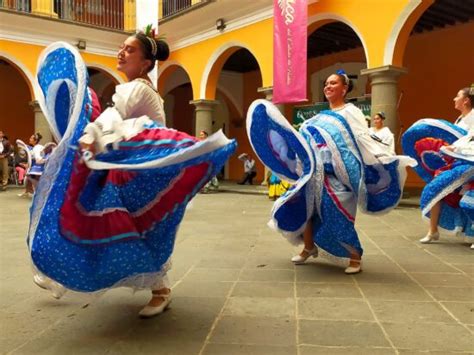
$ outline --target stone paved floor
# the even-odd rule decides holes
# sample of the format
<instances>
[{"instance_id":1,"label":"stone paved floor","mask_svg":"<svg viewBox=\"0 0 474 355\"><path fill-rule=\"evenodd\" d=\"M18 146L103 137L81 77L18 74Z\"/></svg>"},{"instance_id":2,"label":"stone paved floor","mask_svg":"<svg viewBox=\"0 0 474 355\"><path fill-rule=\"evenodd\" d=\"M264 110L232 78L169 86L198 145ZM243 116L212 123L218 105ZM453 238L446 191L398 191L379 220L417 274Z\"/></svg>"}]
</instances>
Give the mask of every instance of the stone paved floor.
<instances>
[{"instance_id":1,"label":"stone paved floor","mask_svg":"<svg viewBox=\"0 0 474 355\"><path fill-rule=\"evenodd\" d=\"M69 293L59 302L33 284L25 241L29 200L16 197L17 191L0 192L0 353L13 354L272 354L413 354L428 351L441 354L474 352L474 263L474 252L459 239L445 237L435 245L421 245L416 241L424 234L426 227L420 220L419 211L414 208L399 208L384 217L359 216L357 224L365 251L363 273L353 276L344 275L342 268L317 258L305 265L294 267L288 259L298 250L265 226L271 205L264 195L230 192L199 195L186 215L178 236L174 257L174 266L170 276L173 282L173 300L171 309L159 317L148 320L140 320L136 314L148 299L148 292L133 293L124 289L115 289L95 298ZM257 188L246 188L245 192L252 192Z\"/></svg>"}]
</instances>

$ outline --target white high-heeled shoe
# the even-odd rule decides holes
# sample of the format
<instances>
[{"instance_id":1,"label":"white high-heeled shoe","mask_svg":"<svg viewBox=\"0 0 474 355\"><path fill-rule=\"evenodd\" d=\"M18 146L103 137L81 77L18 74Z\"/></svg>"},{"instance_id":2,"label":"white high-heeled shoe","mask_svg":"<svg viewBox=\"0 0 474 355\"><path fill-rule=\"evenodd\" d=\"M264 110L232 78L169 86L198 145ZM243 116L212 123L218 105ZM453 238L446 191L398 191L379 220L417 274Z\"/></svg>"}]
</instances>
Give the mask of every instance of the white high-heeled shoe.
<instances>
[{"instance_id":1,"label":"white high-heeled shoe","mask_svg":"<svg viewBox=\"0 0 474 355\"><path fill-rule=\"evenodd\" d=\"M291 258L291 261L296 265L305 263L305 262L311 255L314 259L315 258L318 256L318 249L315 245L313 248L314 249L309 250L305 248L303 251L307 253L307 256L302 256L299 254Z\"/></svg>"},{"instance_id":2,"label":"white high-heeled shoe","mask_svg":"<svg viewBox=\"0 0 474 355\"><path fill-rule=\"evenodd\" d=\"M428 244L432 242L432 241L436 241L439 240L440 234L439 236L439 232L437 232L433 234L428 233L425 237L419 240L420 243L424 244Z\"/></svg>"},{"instance_id":3,"label":"white high-heeled shoe","mask_svg":"<svg viewBox=\"0 0 474 355\"><path fill-rule=\"evenodd\" d=\"M171 293L167 293L169 294L153 294L152 298L162 298L163 302L158 306L151 306L147 305L139 312L139 316L142 318L150 318L160 314L164 312L169 306L171 302Z\"/></svg>"},{"instance_id":4,"label":"white high-heeled shoe","mask_svg":"<svg viewBox=\"0 0 474 355\"><path fill-rule=\"evenodd\" d=\"M362 271L361 264L361 260L355 259L351 259L349 263L354 265L350 265L345 269L345 273L348 274L356 274Z\"/></svg>"},{"instance_id":5,"label":"white high-heeled shoe","mask_svg":"<svg viewBox=\"0 0 474 355\"><path fill-rule=\"evenodd\" d=\"M50 291L52 296L56 299L60 299L66 292L67 291L65 287L43 275L38 274L34 274L33 279L34 283L39 287L46 290Z\"/></svg>"}]
</instances>

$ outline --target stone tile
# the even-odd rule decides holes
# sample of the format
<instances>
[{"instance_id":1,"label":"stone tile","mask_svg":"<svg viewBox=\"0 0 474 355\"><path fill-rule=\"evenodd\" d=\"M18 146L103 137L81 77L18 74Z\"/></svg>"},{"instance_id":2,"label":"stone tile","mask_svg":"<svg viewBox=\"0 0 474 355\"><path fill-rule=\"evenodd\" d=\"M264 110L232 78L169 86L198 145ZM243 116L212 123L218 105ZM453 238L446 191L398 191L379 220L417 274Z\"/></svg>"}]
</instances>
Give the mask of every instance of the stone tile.
<instances>
[{"instance_id":1,"label":"stone tile","mask_svg":"<svg viewBox=\"0 0 474 355\"><path fill-rule=\"evenodd\" d=\"M165 355L188 354L198 354L203 346L202 342L195 342L187 340L186 337L172 338L155 337L152 335L147 334L147 336L141 336L130 338L122 339L118 341L110 348L103 352L98 351L93 354L123 355L138 354L156 354ZM64 353L58 353L58 355L65 354Z\"/></svg>"},{"instance_id":2,"label":"stone tile","mask_svg":"<svg viewBox=\"0 0 474 355\"><path fill-rule=\"evenodd\" d=\"M266 270L269 269L278 269L282 270L285 269L290 270L294 270L295 266L290 260L290 256L286 257L281 256L275 257L271 255L261 255L259 256L254 253L251 253L244 264L244 268L253 269L259 269L261 268Z\"/></svg>"},{"instance_id":3,"label":"stone tile","mask_svg":"<svg viewBox=\"0 0 474 355\"><path fill-rule=\"evenodd\" d=\"M234 269L241 269L246 261L245 257L233 257L229 256L223 257L219 255L214 255L210 256L199 262L196 266L199 268L205 268Z\"/></svg>"},{"instance_id":4,"label":"stone tile","mask_svg":"<svg viewBox=\"0 0 474 355\"><path fill-rule=\"evenodd\" d=\"M267 282L243 282L239 281L236 284L231 295L233 297L264 297L287 298L294 298L294 286L292 282L275 282L271 283Z\"/></svg>"},{"instance_id":5,"label":"stone tile","mask_svg":"<svg viewBox=\"0 0 474 355\"><path fill-rule=\"evenodd\" d=\"M329 283L331 284L321 283L300 283L302 282L296 284L297 297L322 297L333 298L331 297L340 298L361 298L362 296L357 288L355 284L351 283L343 284Z\"/></svg>"},{"instance_id":6,"label":"stone tile","mask_svg":"<svg viewBox=\"0 0 474 355\"><path fill-rule=\"evenodd\" d=\"M375 321L375 320L366 302L362 300L354 299L337 299L315 298L302 298L298 300L298 317L304 319L314 319L337 320L348 320L355 321L359 320L368 321Z\"/></svg>"},{"instance_id":7,"label":"stone tile","mask_svg":"<svg viewBox=\"0 0 474 355\"><path fill-rule=\"evenodd\" d=\"M173 297L226 297L230 290L234 282L216 281L194 281L186 280L181 282L175 287L173 287Z\"/></svg>"},{"instance_id":8,"label":"stone tile","mask_svg":"<svg viewBox=\"0 0 474 355\"><path fill-rule=\"evenodd\" d=\"M460 321L465 324L474 325L474 304L471 298L471 302L466 302L462 303L458 302L442 302L443 306L444 306ZM474 351L474 346L473 349Z\"/></svg>"},{"instance_id":9,"label":"stone tile","mask_svg":"<svg viewBox=\"0 0 474 355\"><path fill-rule=\"evenodd\" d=\"M239 274L239 270L235 269L219 269L199 268L195 268L189 273L188 273L184 280L188 281L236 281Z\"/></svg>"},{"instance_id":10,"label":"stone tile","mask_svg":"<svg viewBox=\"0 0 474 355\"><path fill-rule=\"evenodd\" d=\"M455 320L440 306L434 302L395 301L377 300L371 300L370 303L379 320L382 322L399 323L432 323L436 322L441 323L455 323Z\"/></svg>"},{"instance_id":11,"label":"stone tile","mask_svg":"<svg viewBox=\"0 0 474 355\"><path fill-rule=\"evenodd\" d=\"M433 273L410 273L421 285L426 286L439 286L460 287L464 287L472 284L472 280L464 275L460 274L455 274Z\"/></svg>"},{"instance_id":12,"label":"stone tile","mask_svg":"<svg viewBox=\"0 0 474 355\"><path fill-rule=\"evenodd\" d=\"M254 297L230 297L224 308L223 314L229 316L252 317L276 317L295 318L295 302L293 298Z\"/></svg>"},{"instance_id":13,"label":"stone tile","mask_svg":"<svg viewBox=\"0 0 474 355\"><path fill-rule=\"evenodd\" d=\"M374 243L378 246L384 250L388 250L394 247L408 247L406 248L412 247L413 243L413 242L402 238L402 237L397 236L393 236L393 235L388 238L379 238L379 236L375 235L374 234L373 239Z\"/></svg>"},{"instance_id":14,"label":"stone tile","mask_svg":"<svg viewBox=\"0 0 474 355\"><path fill-rule=\"evenodd\" d=\"M429 352L422 350L412 350L398 349L400 355L420 355L429 353L430 354L449 355L453 354L451 355L458 354L456 355L465 354L472 354L472 352L468 351L464 352L452 351L440 351L430 350Z\"/></svg>"},{"instance_id":15,"label":"stone tile","mask_svg":"<svg viewBox=\"0 0 474 355\"><path fill-rule=\"evenodd\" d=\"M62 354L71 352L71 349L77 349L77 354L90 354L96 352L97 349L105 349L109 348L121 338L125 336L129 333L131 328L139 322L137 313L142 305L131 304L127 306L116 301L116 298L112 298L114 302L110 299L102 299L94 304L63 316L55 321L51 321L47 324L42 324L42 327L36 329L38 335L32 337L20 348L15 351L19 354ZM20 329L18 324L11 323L12 329ZM32 325L40 326L36 322Z\"/></svg>"},{"instance_id":16,"label":"stone tile","mask_svg":"<svg viewBox=\"0 0 474 355\"><path fill-rule=\"evenodd\" d=\"M381 284L361 283L360 287L365 296L370 300L375 300L379 299L388 300L400 300L423 301L430 301L432 300L428 295L421 287L414 283L402 284Z\"/></svg>"},{"instance_id":17,"label":"stone tile","mask_svg":"<svg viewBox=\"0 0 474 355\"><path fill-rule=\"evenodd\" d=\"M472 287L425 287L437 300L442 301L472 301L474 294L474 288Z\"/></svg>"},{"instance_id":18,"label":"stone tile","mask_svg":"<svg viewBox=\"0 0 474 355\"><path fill-rule=\"evenodd\" d=\"M295 321L283 318L259 318L247 317L225 316L220 319L213 332L210 339L210 343L215 343L224 344L229 343L238 344L261 345L284 346L291 346L296 344L295 334L296 330L296 326Z\"/></svg>"},{"instance_id":19,"label":"stone tile","mask_svg":"<svg viewBox=\"0 0 474 355\"><path fill-rule=\"evenodd\" d=\"M433 263L431 262L421 262L417 259L413 259L408 261L400 261L399 264L405 271L410 272L423 272L428 273L432 272L441 273L460 273L459 271L447 264L440 262L439 260Z\"/></svg>"},{"instance_id":20,"label":"stone tile","mask_svg":"<svg viewBox=\"0 0 474 355\"><path fill-rule=\"evenodd\" d=\"M325 346L359 346L363 347L372 346L389 347L389 344L380 328L376 323L355 321L335 321L313 320L301 320L299 323L299 339L302 344L311 344Z\"/></svg>"},{"instance_id":21,"label":"stone tile","mask_svg":"<svg viewBox=\"0 0 474 355\"><path fill-rule=\"evenodd\" d=\"M472 351L473 345L472 334L462 326L457 324L429 324L429 331L427 331L427 324L407 323L408 324L398 323L382 323L385 329L396 348L431 351L441 351L445 353L449 351Z\"/></svg>"},{"instance_id":22,"label":"stone tile","mask_svg":"<svg viewBox=\"0 0 474 355\"><path fill-rule=\"evenodd\" d=\"M360 285L369 283L372 284L380 283L385 284L398 284L411 285L415 282L409 278L406 274L396 273L378 273L373 272L369 273L364 271L364 272L354 275L354 278Z\"/></svg>"},{"instance_id":23,"label":"stone tile","mask_svg":"<svg viewBox=\"0 0 474 355\"><path fill-rule=\"evenodd\" d=\"M439 258L448 263L455 264L466 264L473 265L473 259L472 252L471 250L471 255L468 254L464 255L438 255Z\"/></svg>"},{"instance_id":24,"label":"stone tile","mask_svg":"<svg viewBox=\"0 0 474 355\"><path fill-rule=\"evenodd\" d=\"M391 261L385 262L373 262L367 261L364 257L363 264L363 271L369 273L400 273L404 272L399 266Z\"/></svg>"},{"instance_id":25,"label":"stone tile","mask_svg":"<svg viewBox=\"0 0 474 355\"><path fill-rule=\"evenodd\" d=\"M374 355L389 355L396 354L395 350L391 348L372 348L349 346L351 347L331 347L315 346L303 345L299 347L299 355L311 355L315 354L336 355L340 354L343 355L365 355L369 354Z\"/></svg>"},{"instance_id":26,"label":"stone tile","mask_svg":"<svg viewBox=\"0 0 474 355\"><path fill-rule=\"evenodd\" d=\"M202 354L205 355L269 355L296 355L297 351L296 346L280 346L258 345L230 344L207 344Z\"/></svg>"},{"instance_id":27,"label":"stone tile","mask_svg":"<svg viewBox=\"0 0 474 355\"><path fill-rule=\"evenodd\" d=\"M311 282L334 283L353 283L352 278L344 273L344 267L334 265L323 262L319 262L315 263L309 263L302 265L297 265L295 268L296 274L296 278L297 282Z\"/></svg>"},{"instance_id":28,"label":"stone tile","mask_svg":"<svg viewBox=\"0 0 474 355\"><path fill-rule=\"evenodd\" d=\"M471 276L474 276L474 263L470 264L452 264L452 267L455 268L459 269L463 272Z\"/></svg>"},{"instance_id":29,"label":"stone tile","mask_svg":"<svg viewBox=\"0 0 474 355\"><path fill-rule=\"evenodd\" d=\"M261 269L243 269L238 281L258 281L281 282L294 282L294 270L275 270L267 269L269 270Z\"/></svg>"}]
</instances>

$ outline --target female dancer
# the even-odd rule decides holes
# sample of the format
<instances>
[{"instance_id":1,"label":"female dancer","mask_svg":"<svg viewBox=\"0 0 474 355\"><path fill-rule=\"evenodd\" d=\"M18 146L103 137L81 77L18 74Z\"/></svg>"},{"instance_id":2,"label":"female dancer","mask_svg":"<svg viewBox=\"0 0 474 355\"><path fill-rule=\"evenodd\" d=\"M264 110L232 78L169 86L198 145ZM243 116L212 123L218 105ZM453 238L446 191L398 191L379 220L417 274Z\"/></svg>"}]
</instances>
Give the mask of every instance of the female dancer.
<instances>
[{"instance_id":1,"label":"female dancer","mask_svg":"<svg viewBox=\"0 0 474 355\"><path fill-rule=\"evenodd\" d=\"M49 185L40 183L32 205L29 235L29 244L32 261L39 272L68 289L83 292L92 292L120 286L152 290L152 299L140 312L141 317L151 317L164 311L170 303L170 289L166 274L170 267L170 259L178 226L183 216L187 203L211 177L217 173L235 148L235 142L229 140L220 132L201 142L186 134L164 127L165 119L162 100L154 89L147 75L157 60L167 59L169 51L167 45L151 36L140 33L126 39L118 53L118 69L126 75L128 83L117 86L113 98L114 106L105 110L94 122L90 123L91 99L86 87L86 68L79 55L71 46L61 43L50 45L41 56L37 79L45 97L39 100L56 138L60 143L48 162L43 177L50 181ZM73 97L72 103L63 97Z\"/></svg>"},{"instance_id":2,"label":"female dancer","mask_svg":"<svg viewBox=\"0 0 474 355\"><path fill-rule=\"evenodd\" d=\"M404 151L419 161L419 165L415 170L427 183L422 194L421 206L423 217L429 219L429 228L425 237L421 238L420 242L424 244L439 240L439 228L452 233L464 234L471 244L474 233L470 226L470 219L464 210L460 208L459 204L462 197L460 181L466 184L465 175L461 180L455 172L462 170L452 168L461 165L449 155L442 153L440 149L450 147L455 141L464 142L467 138L469 141L468 131L474 129L474 112L473 108L474 96L474 87L460 89L453 100L455 109L462 113L454 124L443 120L423 119L417 122L405 132L402 141ZM440 196L435 196L434 191L440 192ZM465 170L464 174L469 174L469 170Z\"/></svg>"},{"instance_id":3,"label":"female dancer","mask_svg":"<svg viewBox=\"0 0 474 355\"><path fill-rule=\"evenodd\" d=\"M43 151L45 146L39 144L42 138L42 136L39 132L32 135L29 139L29 145L24 144L21 140L17 140L17 145L23 149L29 156L29 164L28 169L26 174L26 178L25 191L17 196L21 197L25 197L23 196L31 197L35 191L40 178L43 172L46 160Z\"/></svg>"},{"instance_id":4,"label":"female dancer","mask_svg":"<svg viewBox=\"0 0 474 355\"><path fill-rule=\"evenodd\" d=\"M384 144L386 148L391 154L395 155L395 144L394 135L389 128L384 126L385 115L384 112L379 112L374 115L372 122L373 122L373 126L369 128L372 138L379 140L383 144Z\"/></svg>"},{"instance_id":5,"label":"female dancer","mask_svg":"<svg viewBox=\"0 0 474 355\"><path fill-rule=\"evenodd\" d=\"M362 211L369 213L387 212L397 205L402 193L402 188L405 178L405 166L415 164L411 158L389 154L379 142L371 138L363 113L351 103L345 103L345 97L352 87L351 80L343 73L339 72L328 77L325 83L324 94L329 102L331 111L325 111L303 123L299 134L295 132L278 110L269 103L262 100L254 103L249 110L247 125L250 140L254 149L264 163L276 174L296 183L290 191L277 200L273 208L271 226L289 238L300 242L303 235L304 248L300 254L291 259L296 264L303 264L310 256L317 257L318 247L337 258L350 258L350 263L344 272L351 274L359 272L362 249L354 226L357 203ZM262 139L262 133L267 133L267 139Z\"/></svg>"}]
</instances>

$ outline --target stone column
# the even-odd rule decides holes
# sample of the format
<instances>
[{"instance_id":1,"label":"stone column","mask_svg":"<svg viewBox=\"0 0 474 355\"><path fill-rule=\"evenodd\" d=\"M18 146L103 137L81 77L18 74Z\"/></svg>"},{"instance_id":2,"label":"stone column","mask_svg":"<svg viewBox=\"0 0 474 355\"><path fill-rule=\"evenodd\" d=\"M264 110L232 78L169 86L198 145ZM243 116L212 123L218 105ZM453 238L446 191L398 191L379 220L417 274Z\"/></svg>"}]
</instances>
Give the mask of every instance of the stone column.
<instances>
[{"instance_id":1,"label":"stone column","mask_svg":"<svg viewBox=\"0 0 474 355\"><path fill-rule=\"evenodd\" d=\"M273 87L271 86L267 86L269 87L261 87L257 89L258 94L259 93L263 93L265 95L265 99L271 102L272 102L273 96ZM275 104L275 106L279 109L282 114L284 114L284 110L285 106L284 104Z\"/></svg>"},{"instance_id":2,"label":"stone column","mask_svg":"<svg viewBox=\"0 0 474 355\"><path fill-rule=\"evenodd\" d=\"M263 93L265 95L265 99L271 102L272 102L273 96L273 89L272 85L267 87L261 87L257 89L258 94L259 93ZM267 183L266 178L269 171L271 171L266 167L268 166L264 166L264 175L265 175L261 185L266 187ZM284 104L275 104L275 105L279 110L283 115L284 113L284 108L285 108Z\"/></svg>"},{"instance_id":3,"label":"stone column","mask_svg":"<svg viewBox=\"0 0 474 355\"><path fill-rule=\"evenodd\" d=\"M197 136L201 130L205 130L209 135L213 133L213 117L214 107L220 102L216 100L207 100L201 99L199 100L193 100L189 103L195 105L195 135Z\"/></svg>"},{"instance_id":4,"label":"stone column","mask_svg":"<svg viewBox=\"0 0 474 355\"><path fill-rule=\"evenodd\" d=\"M53 141L53 137L48 124L44 115L37 101L36 100L29 102L30 107L34 110L34 133L39 132L42 136L41 144L44 144Z\"/></svg>"},{"instance_id":5,"label":"stone column","mask_svg":"<svg viewBox=\"0 0 474 355\"><path fill-rule=\"evenodd\" d=\"M371 80L371 113L372 117L378 112L383 111L386 115L385 126L389 127L395 136L396 144L398 143L400 124L398 116L398 103L399 99L398 90L398 79L400 75L407 73L407 69L390 65L380 67L361 70L361 75L368 75Z\"/></svg>"}]
</instances>

